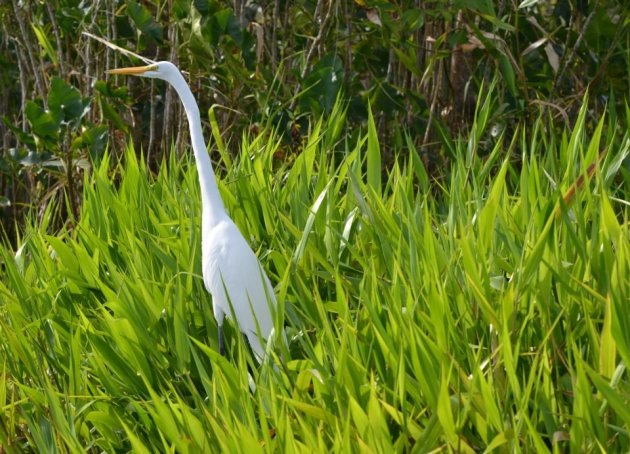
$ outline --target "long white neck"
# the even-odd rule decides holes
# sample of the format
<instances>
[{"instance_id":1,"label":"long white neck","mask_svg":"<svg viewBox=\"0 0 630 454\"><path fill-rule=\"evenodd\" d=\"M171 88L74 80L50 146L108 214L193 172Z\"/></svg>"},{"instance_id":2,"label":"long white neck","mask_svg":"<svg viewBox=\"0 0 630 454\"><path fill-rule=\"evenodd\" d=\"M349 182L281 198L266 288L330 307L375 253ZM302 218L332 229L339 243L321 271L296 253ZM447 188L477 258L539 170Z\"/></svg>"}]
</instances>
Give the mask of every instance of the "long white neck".
<instances>
[{"instance_id":1,"label":"long white neck","mask_svg":"<svg viewBox=\"0 0 630 454\"><path fill-rule=\"evenodd\" d=\"M181 83L173 84L184 106L188 120L192 147L196 161L201 192L202 206L203 232L209 231L209 228L216 224L226 216L224 205L219 192L216 179L203 135L198 105L191 91L181 75Z\"/></svg>"}]
</instances>

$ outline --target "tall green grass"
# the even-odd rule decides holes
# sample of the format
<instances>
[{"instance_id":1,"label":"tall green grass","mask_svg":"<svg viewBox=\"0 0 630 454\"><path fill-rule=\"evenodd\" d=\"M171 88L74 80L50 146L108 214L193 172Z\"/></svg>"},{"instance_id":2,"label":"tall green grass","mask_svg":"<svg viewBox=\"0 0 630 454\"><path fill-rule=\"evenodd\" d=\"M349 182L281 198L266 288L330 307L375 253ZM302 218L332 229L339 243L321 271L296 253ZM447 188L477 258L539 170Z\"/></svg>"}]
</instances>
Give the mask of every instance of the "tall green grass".
<instances>
[{"instance_id":1,"label":"tall green grass","mask_svg":"<svg viewBox=\"0 0 630 454\"><path fill-rule=\"evenodd\" d=\"M573 129L558 136L544 118L492 143L486 129L492 102L481 102L469 139L449 143L457 158L441 183L432 184L410 139L410 153L396 160L386 175L380 173L380 147L371 122L356 143L337 143L345 112L339 105L328 120L313 125L309 140L294 161L274 161L279 142L269 131L244 139L239 158L230 158L223 143L218 141L220 186L228 210L260 258L276 287L290 342L284 365L256 367L236 330L227 331L228 355L220 357L210 298L203 288L200 263L200 206L195 165L189 156L165 162L154 177L129 149L124 163L113 166L106 157L86 179L81 218L57 235L47 235L46 221L26 229L18 250L0 249L3 273L0 282L0 403L2 410L0 441L4 449L44 452L92 451L195 452L459 451L559 452L630 449L630 387L626 365L630 360L629 242L627 174L618 171L630 145L606 118L591 127L583 111ZM562 195L606 146L607 157L570 207L561 204ZM248 385L248 365L258 387L253 394Z\"/></svg>"}]
</instances>

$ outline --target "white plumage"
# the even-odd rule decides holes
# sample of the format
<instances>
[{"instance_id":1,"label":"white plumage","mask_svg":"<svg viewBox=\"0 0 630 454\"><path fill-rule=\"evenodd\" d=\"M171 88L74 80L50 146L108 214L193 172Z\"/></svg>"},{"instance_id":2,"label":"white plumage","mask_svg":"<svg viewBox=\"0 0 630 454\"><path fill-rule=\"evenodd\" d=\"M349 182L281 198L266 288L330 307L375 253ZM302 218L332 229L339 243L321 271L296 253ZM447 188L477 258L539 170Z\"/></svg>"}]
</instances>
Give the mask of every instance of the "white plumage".
<instances>
[{"instance_id":1,"label":"white plumage","mask_svg":"<svg viewBox=\"0 0 630 454\"><path fill-rule=\"evenodd\" d=\"M269 305L275 308L276 302L273 287L255 255L234 223L227 217L211 228L203 243L203 273L205 286L212 296L214 314L218 324L221 325L225 315L231 318L231 304L241 331L246 335L253 350L258 358L264 358L264 348L260 343L258 331L264 339L272 332L274 324Z\"/></svg>"}]
</instances>

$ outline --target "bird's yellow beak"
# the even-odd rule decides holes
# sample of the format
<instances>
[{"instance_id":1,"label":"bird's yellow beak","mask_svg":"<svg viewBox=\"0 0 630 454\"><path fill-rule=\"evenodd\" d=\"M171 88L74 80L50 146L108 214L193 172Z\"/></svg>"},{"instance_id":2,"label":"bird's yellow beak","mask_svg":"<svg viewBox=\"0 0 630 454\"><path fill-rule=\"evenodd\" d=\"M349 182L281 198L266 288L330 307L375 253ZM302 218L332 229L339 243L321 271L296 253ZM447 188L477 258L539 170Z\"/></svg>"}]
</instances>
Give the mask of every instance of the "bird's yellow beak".
<instances>
[{"instance_id":1,"label":"bird's yellow beak","mask_svg":"<svg viewBox=\"0 0 630 454\"><path fill-rule=\"evenodd\" d=\"M137 75L142 74L153 69L154 69L154 65L150 65L146 66L134 67L119 68L106 71L108 74Z\"/></svg>"}]
</instances>

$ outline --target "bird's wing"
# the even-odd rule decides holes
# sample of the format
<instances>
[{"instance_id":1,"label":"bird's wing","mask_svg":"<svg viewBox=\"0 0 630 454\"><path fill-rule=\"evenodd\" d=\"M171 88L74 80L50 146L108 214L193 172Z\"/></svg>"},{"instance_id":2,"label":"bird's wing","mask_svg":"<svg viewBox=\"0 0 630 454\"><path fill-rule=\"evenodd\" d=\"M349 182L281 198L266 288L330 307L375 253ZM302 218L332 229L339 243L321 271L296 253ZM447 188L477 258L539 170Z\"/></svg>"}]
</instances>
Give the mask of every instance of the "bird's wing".
<instances>
[{"instance_id":1,"label":"bird's wing","mask_svg":"<svg viewBox=\"0 0 630 454\"><path fill-rule=\"evenodd\" d=\"M215 315L220 323L221 312L231 318L233 312L240 329L247 337L254 352L262 359L265 350L260 343L258 335L259 331L263 339L268 339L274 325L272 314L272 307L275 311L276 301L273 289L269 280L252 250L234 223L228 220L220 223L211 230L204 245L203 262L204 284L212 296Z\"/></svg>"}]
</instances>

